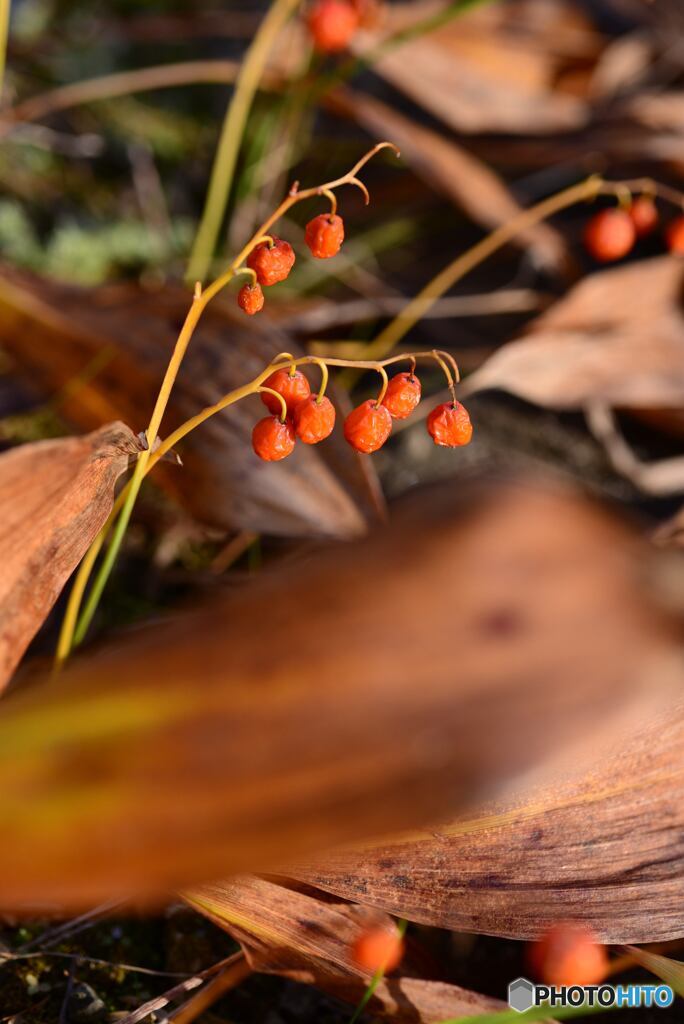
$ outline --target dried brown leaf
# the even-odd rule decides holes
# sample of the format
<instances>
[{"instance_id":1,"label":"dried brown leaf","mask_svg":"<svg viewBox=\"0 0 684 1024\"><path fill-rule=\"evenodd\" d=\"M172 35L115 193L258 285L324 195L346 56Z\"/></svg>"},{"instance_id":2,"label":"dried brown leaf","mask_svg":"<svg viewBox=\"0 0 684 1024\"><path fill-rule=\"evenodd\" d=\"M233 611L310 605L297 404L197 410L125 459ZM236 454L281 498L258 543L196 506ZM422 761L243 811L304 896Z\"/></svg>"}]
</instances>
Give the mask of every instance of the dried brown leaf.
<instances>
[{"instance_id":1,"label":"dried brown leaf","mask_svg":"<svg viewBox=\"0 0 684 1024\"><path fill-rule=\"evenodd\" d=\"M662 257L592 274L575 286L567 296L535 321L525 336L500 348L464 384L464 394L498 387L542 406L571 409L598 402L615 407L676 410L684 406L684 318L681 307L681 294L684 276L681 262L670 257Z\"/></svg>"},{"instance_id":2,"label":"dried brown leaf","mask_svg":"<svg viewBox=\"0 0 684 1024\"><path fill-rule=\"evenodd\" d=\"M81 429L88 429L118 417L142 430L147 423L165 368L190 301L186 290L169 287L155 294L128 283L87 290L5 271L0 279L0 340L34 384L51 396L60 391L60 407L66 417ZM345 444L338 430L323 447L300 445L289 459L277 464L264 464L251 450L251 429L264 410L256 397L237 404L200 427L180 447L184 467L160 466L154 476L202 522L214 526L289 535L350 536L364 531L366 520L377 514L379 494L373 468ZM262 319L256 325L235 309L233 301L217 299L205 312L184 362L161 430L166 433L235 387L250 381L280 350L293 351L293 341ZM89 369L103 358L107 362L90 378Z\"/></svg>"},{"instance_id":3,"label":"dried brown leaf","mask_svg":"<svg viewBox=\"0 0 684 1024\"><path fill-rule=\"evenodd\" d=\"M156 892L244 870L265 870L287 858L335 843L416 825L456 812L566 740L598 730L645 691L658 694L669 680L673 643L640 583L645 551L598 509L569 494L530 487L495 488L461 510L450 486L416 503L379 535L267 573L203 607L133 634L69 666L56 685L48 681L17 694L0 720L0 815L13 839L0 848L0 902L4 907L47 898L78 905L131 892Z\"/></svg>"},{"instance_id":4,"label":"dried brown leaf","mask_svg":"<svg viewBox=\"0 0 684 1024\"><path fill-rule=\"evenodd\" d=\"M312 862L296 874L303 880L350 899L356 899L410 919L443 927L529 939L557 920L579 920L590 926L602 941L613 943L669 940L684 935L684 708L681 704L625 733L618 745L592 769L571 781L545 780L524 797L494 803L472 818L457 820L437 830L354 853L342 853Z\"/></svg>"},{"instance_id":5,"label":"dried brown leaf","mask_svg":"<svg viewBox=\"0 0 684 1024\"><path fill-rule=\"evenodd\" d=\"M588 111L581 99L556 91L554 81L568 56L591 56L596 50L596 38L574 5L537 0L533 2L485 5L454 20L440 28L389 51L372 65L375 71L457 132L542 133L577 129L587 121ZM357 48L362 52L374 46L381 36L365 34ZM387 20L385 35L393 30L392 18ZM562 46L570 46L570 53L562 51Z\"/></svg>"},{"instance_id":6,"label":"dried brown leaf","mask_svg":"<svg viewBox=\"0 0 684 1024\"><path fill-rule=\"evenodd\" d=\"M318 987L349 1002L358 1002L372 976L358 966L351 954L356 941L367 928L380 926L393 927L391 918L379 911L334 899L314 890L298 891L272 881L252 876L241 876L226 882L205 886L184 895L188 903L228 932L241 943L254 970L263 973L275 974ZM389 1016L401 1022L436 1022L451 1018L505 1009L501 1002L454 985L409 976L411 948L401 967L401 974L388 976L377 988L368 1010L375 1016Z\"/></svg>"},{"instance_id":7,"label":"dried brown leaf","mask_svg":"<svg viewBox=\"0 0 684 1024\"><path fill-rule=\"evenodd\" d=\"M115 482L128 465L130 456L140 450L139 440L121 423L113 423L87 436L37 442L12 449L0 455L0 565L0 689L5 686L29 643L44 621L66 581L109 515L113 503Z\"/></svg>"}]
</instances>

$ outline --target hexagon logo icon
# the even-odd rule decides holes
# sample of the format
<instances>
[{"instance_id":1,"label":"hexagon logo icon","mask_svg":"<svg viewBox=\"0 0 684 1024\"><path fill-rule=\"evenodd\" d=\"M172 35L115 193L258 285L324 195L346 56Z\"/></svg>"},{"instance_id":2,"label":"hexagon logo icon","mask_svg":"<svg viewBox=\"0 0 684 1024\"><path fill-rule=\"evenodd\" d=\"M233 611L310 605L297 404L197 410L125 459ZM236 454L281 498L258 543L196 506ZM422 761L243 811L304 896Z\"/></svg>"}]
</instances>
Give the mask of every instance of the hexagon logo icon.
<instances>
[{"instance_id":1,"label":"hexagon logo icon","mask_svg":"<svg viewBox=\"0 0 684 1024\"><path fill-rule=\"evenodd\" d=\"M510 983L508 989L508 1001L511 1008L521 1013L531 1008L534 1004L534 985L527 979L521 977Z\"/></svg>"}]
</instances>

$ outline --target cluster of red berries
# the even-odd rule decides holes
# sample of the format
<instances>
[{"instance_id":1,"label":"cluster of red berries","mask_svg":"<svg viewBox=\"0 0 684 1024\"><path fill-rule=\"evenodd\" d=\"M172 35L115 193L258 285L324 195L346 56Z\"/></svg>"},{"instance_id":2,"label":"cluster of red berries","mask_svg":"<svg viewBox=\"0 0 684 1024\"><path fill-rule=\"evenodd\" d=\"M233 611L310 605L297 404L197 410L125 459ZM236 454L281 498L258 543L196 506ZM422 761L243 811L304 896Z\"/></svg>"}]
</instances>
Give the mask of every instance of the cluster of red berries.
<instances>
[{"instance_id":1,"label":"cluster of red berries","mask_svg":"<svg viewBox=\"0 0 684 1024\"><path fill-rule=\"evenodd\" d=\"M591 931L580 923L568 922L556 924L543 934L539 940L531 945L529 952L529 965L534 975L547 984L558 987L565 986L586 986L598 984L605 978L608 968L608 959L605 947L599 944Z\"/></svg>"},{"instance_id":2,"label":"cluster of red berries","mask_svg":"<svg viewBox=\"0 0 684 1024\"><path fill-rule=\"evenodd\" d=\"M315 0L308 12L307 23L309 33L315 49L322 53L337 53L346 49L355 33L362 23L368 21L372 6L369 0Z\"/></svg>"},{"instance_id":3,"label":"cluster of red berries","mask_svg":"<svg viewBox=\"0 0 684 1024\"><path fill-rule=\"evenodd\" d=\"M334 405L325 396L312 394L308 380L297 368L279 368L265 380L264 386L282 397L288 414L284 417L281 401L274 394L264 391L261 398L273 415L259 421L254 428L252 438L254 452L265 461L279 461L291 453L298 438L306 444L316 444L328 437L334 428L336 416ZM406 419L419 403L421 396L421 386L415 372L398 373L390 381L382 401L371 399L354 408L344 422L344 438L358 453L369 454L375 452L386 442L391 433L393 419ZM458 447L468 444L472 436L472 426L467 410L454 399L437 407L428 415L427 428L437 446Z\"/></svg>"},{"instance_id":4,"label":"cluster of red berries","mask_svg":"<svg viewBox=\"0 0 684 1024\"><path fill-rule=\"evenodd\" d=\"M286 279L295 263L295 253L291 245L286 241L275 236L257 244L247 256L247 266L254 272L255 278L254 282L243 286L238 293L238 304L243 311L249 315L255 315L264 307L264 296L262 286L270 287ZM320 214L308 223L305 230L305 240L313 256L319 259L331 258L338 253L344 240L344 223L341 217L335 213Z\"/></svg>"},{"instance_id":5,"label":"cluster of red berries","mask_svg":"<svg viewBox=\"0 0 684 1024\"><path fill-rule=\"evenodd\" d=\"M585 245L591 256L599 262L610 262L623 258L631 251L637 240L651 234L656 228L659 222L658 210L652 198L646 195L642 195L628 205L603 210L593 216L586 226L584 237ZM680 215L668 225L665 231L666 244L671 254L684 255L684 215Z\"/></svg>"}]
</instances>

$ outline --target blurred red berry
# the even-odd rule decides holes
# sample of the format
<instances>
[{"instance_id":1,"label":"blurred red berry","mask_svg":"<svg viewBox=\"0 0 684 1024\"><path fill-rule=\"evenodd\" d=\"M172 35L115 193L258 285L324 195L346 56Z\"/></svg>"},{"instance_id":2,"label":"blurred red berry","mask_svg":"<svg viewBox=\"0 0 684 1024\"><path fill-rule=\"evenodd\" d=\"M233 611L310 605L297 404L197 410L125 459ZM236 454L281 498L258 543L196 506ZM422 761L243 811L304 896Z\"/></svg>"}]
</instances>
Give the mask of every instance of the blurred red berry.
<instances>
[{"instance_id":1,"label":"blurred red berry","mask_svg":"<svg viewBox=\"0 0 684 1024\"><path fill-rule=\"evenodd\" d=\"M246 260L247 266L255 271L259 284L263 286L271 286L282 281L287 278L295 262L295 254L293 248L287 241L274 237L272 246L267 242L262 242L251 251Z\"/></svg>"},{"instance_id":2,"label":"blurred red berry","mask_svg":"<svg viewBox=\"0 0 684 1024\"><path fill-rule=\"evenodd\" d=\"M529 948L529 963L536 977L547 984L555 986L586 986L600 983L605 977L608 965L608 960L605 947L598 944L594 935L588 928L578 923L559 923L551 928L536 942Z\"/></svg>"},{"instance_id":3,"label":"blurred red berry","mask_svg":"<svg viewBox=\"0 0 684 1024\"><path fill-rule=\"evenodd\" d=\"M436 445L450 447L457 447L466 445L470 442L473 430L468 412L462 404L456 401L452 401L440 405L431 411L427 420L427 428Z\"/></svg>"},{"instance_id":4,"label":"blurred red berry","mask_svg":"<svg viewBox=\"0 0 684 1024\"><path fill-rule=\"evenodd\" d=\"M294 422L297 436L306 444L316 444L328 437L332 432L335 424L336 414L333 404L325 395L319 399L316 395L310 395L294 407Z\"/></svg>"},{"instance_id":5,"label":"blurred red berry","mask_svg":"<svg viewBox=\"0 0 684 1024\"><path fill-rule=\"evenodd\" d=\"M274 415L264 418L256 423L252 433L252 443L255 453L262 459L266 461L279 461L291 454L295 446L295 432L293 424L289 418L283 422L279 416Z\"/></svg>"},{"instance_id":6,"label":"blurred red berry","mask_svg":"<svg viewBox=\"0 0 684 1024\"><path fill-rule=\"evenodd\" d=\"M369 929L359 936L352 948L352 958L359 967L371 973L381 970L389 972L398 966L403 956L404 950L404 943L402 938L396 930L380 926Z\"/></svg>"},{"instance_id":7,"label":"blurred red berry","mask_svg":"<svg viewBox=\"0 0 684 1024\"><path fill-rule=\"evenodd\" d=\"M648 196L642 195L637 198L632 204L629 210L629 215L635 228L636 236L640 238L644 237L651 233L656 227L658 223L659 217L657 208L652 198Z\"/></svg>"},{"instance_id":8,"label":"blurred red berry","mask_svg":"<svg viewBox=\"0 0 684 1024\"><path fill-rule=\"evenodd\" d=\"M679 256L684 255L684 216L679 216L669 224L666 233L666 240L669 251L673 254Z\"/></svg>"},{"instance_id":9,"label":"blurred red berry","mask_svg":"<svg viewBox=\"0 0 684 1024\"><path fill-rule=\"evenodd\" d=\"M337 255L344 240L344 222L340 216L329 214L321 214L310 221L307 225L305 231L305 240L314 257L321 259L329 258Z\"/></svg>"},{"instance_id":10,"label":"blurred red berry","mask_svg":"<svg viewBox=\"0 0 684 1024\"><path fill-rule=\"evenodd\" d=\"M387 390L382 403L389 411L392 417L398 419L405 419L412 413L420 402L421 394L421 385L419 379L413 374L409 372L402 372L392 377L389 382Z\"/></svg>"},{"instance_id":11,"label":"blurred red berry","mask_svg":"<svg viewBox=\"0 0 684 1024\"><path fill-rule=\"evenodd\" d=\"M325 53L333 53L346 49L359 24L359 16L354 6L347 0L317 0L310 9L308 16L308 27L315 49Z\"/></svg>"},{"instance_id":12,"label":"blurred red berry","mask_svg":"<svg viewBox=\"0 0 684 1024\"><path fill-rule=\"evenodd\" d=\"M275 391L282 396L286 403L289 417L293 415L297 405L310 395L310 386L306 377L297 368L293 374L288 367L274 371L266 380L263 386ZM281 410L281 404L275 396L263 391L260 397L271 413L280 414Z\"/></svg>"},{"instance_id":13,"label":"blurred red berry","mask_svg":"<svg viewBox=\"0 0 684 1024\"><path fill-rule=\"evenodd\" d=\"M609 262L620 259L629 253L633 247L636 239L636 230L630 214L626 210L619 208L614 208L601 211L592 217L586 227L584 235L585 246L594 259L600 262Z\"/></svg>"},{"instance_id":14,"label":"blurred red berry","mask_svg":"<svg viewBox=\"0 0 684 1024\"><path fill-rule=\"evenodd\" d=\"M392 426L392 418L386 407L371 398L357 407L347 417L344 424L344 435L349 444L358 451L367 454L375 452L385 443L391 432Z\"/></svg>"},{"instance_id":15,"label":"blurred red berry","mask_svg":"<svg viewBox=\"0 0 684 1024\"><path fill-rule=\"evenodd\" d=\"M257 283L253 284L246 284L240 290L237 298L238 304L243 311L249 315L254 315L260 311L264 305L264 296L260 285Z\"/></svg>"}]
</instances>

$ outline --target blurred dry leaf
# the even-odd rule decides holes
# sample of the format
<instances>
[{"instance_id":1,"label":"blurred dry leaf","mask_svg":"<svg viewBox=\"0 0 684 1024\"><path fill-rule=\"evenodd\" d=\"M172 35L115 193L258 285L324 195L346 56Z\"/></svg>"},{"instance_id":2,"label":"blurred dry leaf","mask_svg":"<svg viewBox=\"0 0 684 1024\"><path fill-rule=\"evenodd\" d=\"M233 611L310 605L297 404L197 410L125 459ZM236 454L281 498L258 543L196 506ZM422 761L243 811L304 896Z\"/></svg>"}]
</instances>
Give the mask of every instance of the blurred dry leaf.
<instances>
[{"instance_id":1,"label":"blurred dry leaf","mask_svg":"<svg viewBox=\"0 0 684 1024\"><path fill-rule=\"evenodd\" d=\"M201 608L136 633L69 665L57 683L36 683L9 703L0 721L0 815L13 839L0 850L0 903L7 908L47 899L82 905L130 892L156 893L245 870L265 870L286 859L337 843L415 825L458 811L566 741L598 731L627 708L670 687L674 640L651 605L639 578L646 553L635 539L593 506L568 493L513 485L488 491L462 506L450 487L431 491L377 536L269 572Z\"/></svg>"},{"instance_id":2,"label":"blurred dry leaf","mask_svg":"<svg viewBox=\"0 0 684 1024\"><path fill-rule=\"evenodd\" d=\"M579 778L564 782L549 781L548 774L524 797L495 802L470 819L457 820L432 832L314 860L295 873L300 879L350 899L357 899L416 921L448 928L530 939L557 920L579 920L589 925L604 943L661 941L684 936L684 704L625 733L609 754Z\"/></svg>"},{"instance_id":3,"label":"blurred dry leaf","mask_svg":"<svg viewBox=\"0 0 684 1024\"><path fill-rule=\"evenodd\" d=\"M329 993L353 1003L359 1001L372 976L358 966L350 954L356 941L368 927L394 927L392 919L380 911L334 898L314 890L299 891L273 881L252 876L242 876L185 893L184 897L191 906L226 930L241 943L251 966L257 972L274 974L319 987ZM411 947L400 968L401 974L393 973L379 985L368 1007L372 1016L390 1016L400 1022L431 1022L505 1009L504 1004L491 998L446 983L405 976L410 967Z\"/></svg>"},{"instance_id":4,"label":"blurred dry leaf","mask_svg":"<svg viewBox=\"0 0 684 1024\"><path fill-rule=\"evenodd\" d=\"M525 336L500 348L463 385L464 394L498 387L547 408L578 409L595 402L621 408L680 410L684 405L684 318L681 304L684 270L680 260L666 256L595 273L577 284L565 298L535 320Z\"/></svg>"},{"instance_id":5,"label":"blurred dry leaf","mask_svg":"<svg viewBox=\"0 0 684 1024\"><path fill-rule=\"evenodd\" d=\"M60 409L78 428L89 429L117 416L141 429L146 426L172 348L190 300L186 291L168 286L155 294L128 283L89 290L60 284L6 270L0 278L0 341L33 383L51 396L63 388ZM337 431L325 446L300 445L288 461L265 465L251 450L251 429L264 410L259 398L240 402L207 422L180 447L184 468L160 466L154 476L189 509L200 522L213 526L287 535L349 536L363 532L366 520L376 515L382 500L372 465L352 451ZM233 302L217 299L206 311L184 361L162 428L165 433L255 375L280 351L293 349L291 340L265 321L255 325L235 310ZM88 370L105 352L111 356L103 369L88 378Z\"/></svg>"},{"instance_id":6,"label":"blurred dry leaf","mask_svg":"<svg viewBox=\"0 0 684 1024\"><path fill-rule=\"evenodd\" d=\"M580 98L556 90L556 81L567 60L578 57L585 61L596 54L599 40L575 4L553 0L515 0L506 4L487 4L456 19L442 27L393 49L372 64L375 71L457 132L543 133L578 129L587 121L588 109ZM383 37L366 33L361 35L357 49L361 54L374 46ZM442 4L421 4L421 17L444 8ZM383 27L389 36L396 28L391 16Z\"/></svg>"},{"instance_id":7,"label":"blurred dry leaf","mask_svg":"<svg viewBox=\"0 0 684 1024\"><path fill-rule=\"evenodd\" d=\"M417 174L459 206L478 223L487 228L497 227L521 213L521 208L499 176L489 167L451 139L410 119L375 97L338 88L328 98L328 105L337 112L352 118L379 140L389 136L399 148L402 156ZM531 249L539 265L557 273L568 268L569 253L562 235L549 225L541 223L519 234L516 243Z\"/></svg>"},{"instance_id":8,"label":"blurred dry leaf","mask_svg":"<svg viewBox=\"0 0 684 1024\"><path fill-rule=\"evenodd\" d=\"M626 949L636 962L666 983L680 996L684 996L684 963L650 951L631 946Z\"/></svg>"},{"instance_id":9,"label":"blurred dry leaf","mask_svg":"<svg viewBox=\"0 0 684 1024\"><path fill-rule=\"evenodd\" d=\"M140 451L140 442L123 423L113 423L87 436L37 442L12 449L0 455L0 565L0 690L5 686L29 643L44 621L66 581L107 518L112 508L116 480L127 468L130 456Z\"/></svg>"}]
</instances>

